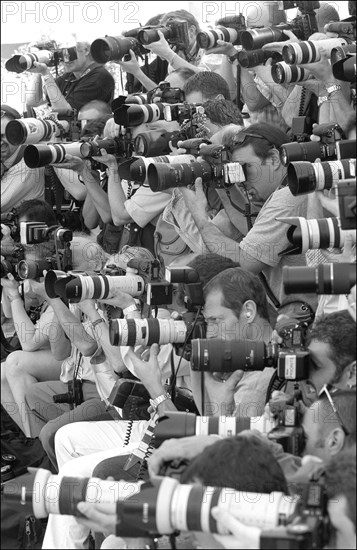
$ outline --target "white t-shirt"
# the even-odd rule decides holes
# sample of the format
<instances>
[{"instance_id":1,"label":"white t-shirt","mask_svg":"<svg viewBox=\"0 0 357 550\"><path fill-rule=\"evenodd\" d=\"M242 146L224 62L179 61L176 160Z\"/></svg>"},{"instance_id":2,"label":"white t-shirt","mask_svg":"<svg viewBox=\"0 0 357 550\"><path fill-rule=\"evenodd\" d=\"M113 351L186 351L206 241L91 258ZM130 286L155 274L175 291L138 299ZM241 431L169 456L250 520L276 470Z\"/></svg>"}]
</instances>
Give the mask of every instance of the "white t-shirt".
<instances>
[{"instance_id":1,"label":"white t-shirt","mask_svg":"<svg viewBox=\"0 0 357 550\"><path fill-rule=\"evenodd\" d=\"M23 159L12 167L11 162L15 159L18 152L18 148L13 155L5 162L5 166L9 165L11 166L1 179L1 214L9 213L14 207L18 207L23 201L33 199L44 199L44 189L45 183L44 168L40 168L32 169L27 167Z\"/></svg>"}]
</instances>

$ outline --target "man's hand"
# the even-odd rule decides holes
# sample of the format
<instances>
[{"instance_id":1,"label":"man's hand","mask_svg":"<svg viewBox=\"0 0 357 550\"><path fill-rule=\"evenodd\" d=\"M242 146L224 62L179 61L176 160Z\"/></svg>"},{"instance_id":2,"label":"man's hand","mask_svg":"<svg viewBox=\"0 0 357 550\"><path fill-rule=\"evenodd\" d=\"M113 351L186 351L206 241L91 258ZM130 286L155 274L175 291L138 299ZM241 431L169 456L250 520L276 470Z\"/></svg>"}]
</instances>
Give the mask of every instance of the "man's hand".
<instances>
[{"instance_id":1,"label":"man's hand","mask_svg":"<svg viewBox=\"0 0 357 550\"><path fill-rule=\"evenodd\" d=\"M241 370L236 370L225 380L219 381L209 372L205 373L205 379L204 381L206 390L208 394L208 402L206 405L210 403L220 404L224 404L225 408L225 414L229 415L233 414L235 407L234 395L237 392L238 386L245 372ZM204 410L202 414L206 414Z\"/></svg>"},{"instance_id":2,"label":"man's hand","mask_svg":"<svg viewBox=\"0 0 357 550\"><path fill-rule=\"evenodd\" d=\"M130 60L124 61L116 60L118 61L114 61L121 66L125 72L135 75L138 74L141 69L134 52L132 51L134 50L129 50L130 58Z\"/></svg>"},{"instance_id":3,"label":"man's hand","mask_svg":"<svg viewBox=\"0 0 357 550\"><path fill-rule=\"evenodd\" d=\"M113 306L122 308L123 309L130 306L135 304L135 302L134 298L130 295L116 288L113 288L110 293L110 297L102 301L102 303Z\"/></svg>"},{"instance_id":4,"label":"man's hand","mask_svg":"<svg viewBox=\"0 0 357 550\"><path fill-rule=\"evenodd\" d=\"M36 74L40 74L44 76L45 75L50 74L50 71L48 67L45 63L34 62L32 68L27 70L27 72L33 73Z\"/></svg>"},{"instance_id":5,"label":"man's hand","mask_svg":"<svg viewBox=\"0 0 357 550\"><path fill-rule=\"evenodd\" d=\"M160 40L144 46L146 48L156 55L164 59L164 60L168 57L173 53L169 45L161 31L157 31L160 38Z\"/></svg>"},{"instance_id":6,"label":"man's hand","mask_svg":"<svg viewBox=\"0 0 357 550\"><path fill-rule=\"evenodd\" d=\"M80 173L84 170L84 166L85 166L84 160L79 157L67 154L66 155L64 161L60 163L56 163L52 164L53 167L61 169L78 171L76 172Z\"/></svg>"},{"instance_id":7,"label":"man's hand","mask_svg":"<svg viewBox=\"0 0 357 550\"><path fill-rule=\"evenodd\" d=\"M263 50L272 51L280 52L281 54L284 46L294 42L300 42L300 41L297 37L292 31L286 30L283 33L289 37L289 40L281 42L274 42L263 45L262 48Z\"/></svg>"},{"instance_id":8,"label":"man's hand","mask_svg":"<svg viewBox=\"0 0 357 550\"><path fill-rule=\"evenodd\" d=\"M108 154L106 150L104 148L100 149L101 155L102 156L95 156L91 157L96 161L106 165L107 167L111 169L117 170L117 160L115 156L111 154Z\"/></svg>"},{"instance_id":9,"label":"man's hand","mask_svg":"<svg viewBox=\"0 0 357 550\"><path fill-rule=\"evenodd\" d=\"M120 126L119 125L115 123L114 118L110 118L106 123L102 134L109 138L114 138L119 137Z\"/></svg>"},{"instance_id":10,"label":"man's hand","mask_svg":"<svg viewBox=\"0 0 357 550\"><path fill-rule=\"evenodd\" d=\"M9 273L6 277L1 279L1 285L4 289L5 293L8 297L18 297L19 295L19 286L20 286L19 282L15 280L15 279L11 273Z\"/></svg>"},{"instance_id":11,"label":"man's hand","mask_svg":"<svg viewBox=\"0 0 357 550\"><path fill-rule=\"evenodd\" d=\"M197 219L209 221L209 218L207 213L208 209L208 202L205 194L203 189L202 178L197 178L195 181L195 189L193 190L183 187L180 189L185 201L187 207L192 214L195 220Z\"/></svg>"},{"instance_id":12,"label":"man's hand","mask_svg":"<svg viewBox=\"0 0 357 550\"><path fill-rule=\"evenodd\" d=\"M201 436L196 436L173 439L166 440L148 459L148 470L151 477L157 476L163 464L174 459L184 459L191 460L201 453L206 447L213 444L219 440L219 436L211 435L199 435Z\"/></svg>"},{"instance_id":13,"label":"man's hand","mask_svg":"<svg viewBox=\"0 0 357 550\"><path fill-rule=\"evenodd\" d=\"M139 352L134 352L134 349L129 349L126 356L132 364L134 369L134 373L144 384L149 392L158 390L158 395L165 392L162 390L161 377L161 373L158 361L158 356L160 349L158 344L153 344L150 349L149 361L143 361Z\"/></svg>"},{"instance_id":14,"label":"man's hand","mask_svg":"<svg viewBox=\"0 0 357 550\"><path fill-rule=\"evenodd\" d=\"M219 507L214 507L211 511L212 517L233 535L213 535L216 540L225 548L234 549L260 549L260 541L261 529L245 525L233 516L227 509L223 509Z\"/></svg>"},{"instance_id":15,"label":"man's hand","mask_svg":"<svg viewBox=\"0 0 357 550\"><path fill-rule=\"evenodd\" d=\"M117 513L116 512L116 503L114 502L110 504L106 503L81 502L77 504L77 509L86 517L76 517L79 523L86 526L92 530L103 533L107 536L111 534L116 534Z\"/></svg>"},{"instance_id":16,"label":"man's hand","mask_svg":"<svg viewBox=\"0 0 357 550\"><path fill-rule=\"evenodd\" d=\"M226 42L222 40L217 40L217 44L216 46L205 51L205 55L216 54L222 54L227 56L230 57L236 54L238 50L234 47L232 43Z\"/></svg>"}]
</instances>

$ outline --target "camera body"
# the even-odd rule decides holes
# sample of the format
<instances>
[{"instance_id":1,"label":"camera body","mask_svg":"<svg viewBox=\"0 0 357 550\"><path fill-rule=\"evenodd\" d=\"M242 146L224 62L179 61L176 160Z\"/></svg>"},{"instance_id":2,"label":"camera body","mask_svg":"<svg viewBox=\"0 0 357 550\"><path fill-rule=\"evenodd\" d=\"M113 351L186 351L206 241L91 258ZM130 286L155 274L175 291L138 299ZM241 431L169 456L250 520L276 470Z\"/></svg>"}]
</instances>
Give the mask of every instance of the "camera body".
<instances>
[{"instance_id":1,"label":"camera body","mask_svg":"<svg viewBox=\"0 0 357 550\"><path fill-rule=\"evenodd\" d=\"M53 395L53 399L54 403L68 403L72 409L78 406L83 403L83 398L82 381L78 379L68 381L68 391L65 393Z\"/></svg>"},{"instance_id":2,"label":"camera body","mask_svg":"<svg viewBox=\"0 0 357 550\"><path fill-rule=\"evenodd\" d=\"M61 61L67 63L77 59L77 52L76 47L68 47L70 48L48 49L39 49L39 51L35 53L29 53L20 55L16 55L11 58L5 63L5 67L8 71L20 74L32 68L35 62L43 63L50 67L57 67Z\"/></svg>"},{"instance_id":3,"label":"camera body","mask_svg":"<svg viewBox=\"0 0 357 550\"><path fill-rule=\"evenodd\" d=\"M222 19L218 22L216 27L207 31L202 31L197 34L197 43L200 48L205 49L209 49L216 46L219 39L234 45L241 45L241 32L246 29L245 17L240 13L238 15Z\"/></svg>"}]
</instances>

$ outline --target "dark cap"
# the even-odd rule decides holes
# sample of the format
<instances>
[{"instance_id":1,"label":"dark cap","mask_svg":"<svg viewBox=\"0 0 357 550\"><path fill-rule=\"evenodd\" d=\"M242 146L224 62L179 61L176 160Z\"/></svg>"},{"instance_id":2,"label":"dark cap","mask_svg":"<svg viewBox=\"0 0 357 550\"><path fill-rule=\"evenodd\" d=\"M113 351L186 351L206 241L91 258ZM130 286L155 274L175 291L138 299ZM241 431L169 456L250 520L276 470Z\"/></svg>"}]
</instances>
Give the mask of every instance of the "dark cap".
<instances>
[{"instance_id":1,"label":"dark cap","mask_svg":"<svg viewBox=\"0 0 357 550\"><path fill-rule=\"evenodd\" d=\"M18 119L22 118L18 111L15 109L7 105L3 104L1 104L1 117L7 116L8 117L12 119Z\"/></svg>"}]
</instances>

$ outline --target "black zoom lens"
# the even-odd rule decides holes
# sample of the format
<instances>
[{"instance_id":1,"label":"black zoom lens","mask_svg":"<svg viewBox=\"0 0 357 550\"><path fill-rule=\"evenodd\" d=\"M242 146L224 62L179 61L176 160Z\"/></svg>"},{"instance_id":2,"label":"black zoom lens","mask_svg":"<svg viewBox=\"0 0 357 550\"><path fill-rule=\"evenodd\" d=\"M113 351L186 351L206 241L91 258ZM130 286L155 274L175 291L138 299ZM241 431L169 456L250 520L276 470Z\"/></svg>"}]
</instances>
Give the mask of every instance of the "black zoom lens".
<instances>
[{"instance_id":1,"label":"black zoom lens","mask_svg":"<svg viewBox=\"0 0 357 550\"><path fill-rule=\"evenodd\" d=\"M262 370L268 366L274 366L276 363L276 353L271 346L267 346L262 342L238 341L229 341L213 339L194 339L192 342L192 347L191 364L192 370L200 371L219 372L232 372L238 370L251 371Z\"/></svg>"},{"instance_id":2,"label":"black zoom lens","mask_svg":"<svg viewBox=\"0 0 357 550\"><path fill-rule=\"evenodd\" d=\"M120 36L112 37L107 36L105 37L94 40L90 49L91 55L96 63L104 63L115 60L121 60L127 53L128 55L130 49L134 49L137 44L137 40L134 38Z\"/></svg>"},{"instance_id":3,"label":"black zoom lens","mask_svg":"<svg viewBox=\"0 0 357 550\"><path fill-rule=\"evenodd\" d=\"M240 65L244 68L249 68L254 67L260 65L264 63L271 57L275 60L281 59L281 56L277 56L275 52L264 50L259 50L247 51L243 50L238 53L238 61Z\"/></svg>"},{"instance_id":4,"label":"black zoom lens","mask_svg":"<svg viewBox=\"0 0 357 550\"><path fill-rule=\"evenodd\" d=\"M285 30L291 30L291 26L286 24L281 25L272 27L267 27L259 29L252 29L246 30L241 33L241 43L244 49L249 51L254 50L260 49L266 44L273 42L277 42L284 41L288 40L288 36L282 32Z\"/></svg>"},{"instance_id":5,"label":"black zoom lens","mask_svg":"<svg viewBox=\"0 0 357 550\"><path fill-rule=\"evenodd\" d=\"M147 45L160 40L158 33L159 29L164 36L167 41L172 38L174 33L173 29L166 27L157 27L153 29L144 29L139 31L137 35L138 41L143 45Z\"/></svg>"},{"instance_id":6,"label":"black zoom lens","mask_svg":"<svg viewBox=\"0 0 357 550\"><path fill-rule=\"evenodd\" d=\"M287 143L281 146L280 151L280 158L282 163L286 166L291 162L302 161L313 162L317 159L326 158L327 154L331 152L331 158L335 153L335 147L327 148L320 142L313 141L309 142L303 142L299 143L297 142Z\"/></svg>"},{"instance_id":7,"label":"black zoom lens","mask_svg":"<svg viewBox=\"0 0 357 550\"><path fill-rule=\"evenodd\" d=\"M147 173L149 185L152 191L157 192L176 187L185 187L189 185L193 185L197 177L202 178L203 183L209 182L213 176L213 171L211 165L207 162L200 162L196 161L189 164L156 164L158 165L151 164L148 168Z\"/></svg>"},{"instance_id":8,"label":"black zoom lens","mask_svg":"<svg viewBox=\"0 0 357 550\"><path fill-rule=\"evenodd\" d=\"M341 180L355 177L355 171L356 159L344 159L346 160L309 163L311 162L293 162L288 165L288 182L291 193L295 196L316 191L329 190Z\"/></svg>"},{"instance_id":9,"label":"black zoom lens","mask_svg":"<svg viewBox=\"0 0 357 550\"><path fill-rule=\"evenodd\" d=\"M316 267L293 267L283 266L283 278L284 290L286 294L297 293L334 294L348 294L353 286L356 284L356 265L351 263L334 263L330 264L321 264Z\"/></svg>"}]
</instances>

